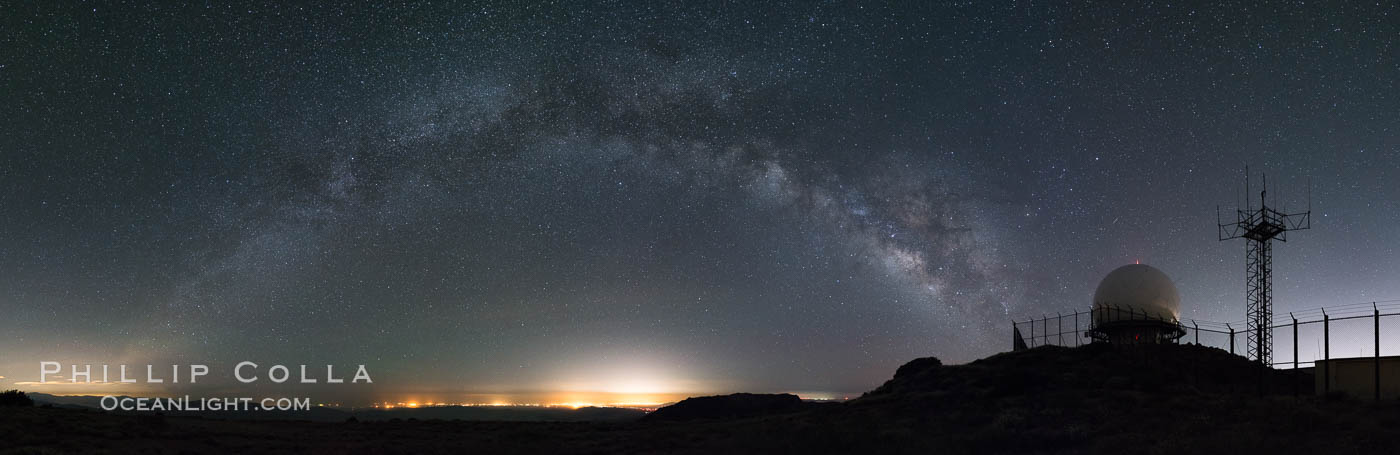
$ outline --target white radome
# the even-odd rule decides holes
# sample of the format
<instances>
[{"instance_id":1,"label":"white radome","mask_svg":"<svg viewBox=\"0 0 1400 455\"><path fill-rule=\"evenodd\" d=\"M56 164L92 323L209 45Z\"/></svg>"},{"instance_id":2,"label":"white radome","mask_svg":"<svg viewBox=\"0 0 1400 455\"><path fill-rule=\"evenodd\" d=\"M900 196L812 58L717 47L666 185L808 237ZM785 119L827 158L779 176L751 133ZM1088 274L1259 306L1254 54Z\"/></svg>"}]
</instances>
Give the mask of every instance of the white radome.
<instances>
[{"instance_id":1,"label":"white radome","mask_svg":"<svg viewBox=\"0 0 1400 455\"><path fill-rule=\"evenodd\" d=\"M1133 320L1147 320L1151 319L1173 321L1179 320L1180 299L1177 289L1169 277L1161 271L1151 266L1140 264L1130 264L1118 268L1109 273L1098 286L1093 299L1094 320L1098 323Z\"/></svg>"}]
</instances>

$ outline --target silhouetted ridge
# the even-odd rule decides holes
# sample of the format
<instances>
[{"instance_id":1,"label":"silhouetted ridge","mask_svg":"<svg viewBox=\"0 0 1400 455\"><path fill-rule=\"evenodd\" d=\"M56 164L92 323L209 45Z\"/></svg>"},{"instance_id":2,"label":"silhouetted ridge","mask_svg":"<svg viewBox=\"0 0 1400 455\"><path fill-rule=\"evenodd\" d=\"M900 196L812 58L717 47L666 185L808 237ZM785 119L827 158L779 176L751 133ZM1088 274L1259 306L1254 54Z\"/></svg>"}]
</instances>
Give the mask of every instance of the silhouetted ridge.
<instances>
[{"instance_id":1,"label":"silhouetted ridge","mask_svg":"<svg viewBox=\"0 0 1400 455\"><path fill-rule=\"evenodd\" d=\"M459 421L432 418L373 420L358 416L355 424L308 422L247 422L168 416L160 423L137 416L52 408L0 408L0 432L13 447L58 453L115 450L261 453L275 451L353 453L398 450L403 452L542 453L979 453L1187 454L1192 453L1397 453L1400 441L1400 402L1371 403L1311 396L1311 371L1266 370L1241 357L1216 349L1190 345L1088 346L1075 348L1045 347L998 355L963 365L943 365L935 358L921 358L901 366L887 383L854 401L824 404L800 401L796 396L742 394L688 399L650 414L643 421L545 422ZM1262 370L1271 396L1259 397L1257 388ZM1299 397L1289 396L1297 384ZM113 444L110 434L123 439Z\"/></svg>"},{"instance_id":2,"label":"silhouetted ridge","mask_svg":"<svg viewBox=\"0 0 1400 455\"><path fill-rule=\"evenodd\" d=\"M674 421L705 419L734 418L785 413L803 410L808 407L798 396L790 394L761 394L737 393L728 395L687 398L673 405L660 408L647 416L645 420Z\"/></svg>"},{"instance_id":3,"label":"silhouetted ridge","mask_svg":"<svg viewBox=\"0 0 1400 455\"><path fill-rule=\"evenodd\" d=\"M889 395L939 393L956 393L962 395L1000 395L1029 394L1041 390L1082 391L1105 389L1134 390L1149 393L1192 394L1207 393L1258 393L1261 369L1255 362L1216 348L1185 344L1118 346L1092 344L1075 348L1048 346L1023 351L1002 353L964 365L944 366L935 358L916 359L900 367L893 378L861 398L865 399ZM1268 394L1293 394L1295 380L1299 381L1298 388L1306 393L1312 390L1311 373L1300 375L1290 370L1263 370L1265 386Z\"/></svg>"},{"instance_id":4,"label":"silhouetted ridge","mask_svg":"<svg viewBox=\"0 0 1400 455\"><path fill-rule=\"evenodd\" d=\"M931 371L935 371L943 365L937 357L925 357L916 359L905 364L898 368L894 377L896 378L913 376Z\"/></svg>"}]
</instances>

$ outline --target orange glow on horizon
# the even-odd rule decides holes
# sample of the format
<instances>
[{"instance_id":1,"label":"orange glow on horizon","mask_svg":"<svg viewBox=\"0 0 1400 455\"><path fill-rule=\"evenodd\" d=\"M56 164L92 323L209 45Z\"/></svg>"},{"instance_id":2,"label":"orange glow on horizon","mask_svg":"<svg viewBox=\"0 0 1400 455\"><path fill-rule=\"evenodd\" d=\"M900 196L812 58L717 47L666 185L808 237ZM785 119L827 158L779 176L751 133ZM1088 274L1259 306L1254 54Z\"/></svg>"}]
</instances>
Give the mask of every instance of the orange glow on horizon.
<instances>
[{"instance_id":1,"label":"orange glow on horizon","mask_svg":"<svg viewBox=\"0 0 1400 455\"><path fill-rule=\"evenodd\" d=\"M552 393L533 393L482 395L477 395L475 400L469 397L456 400L436 398L429 400L384 401L372 404L372 408L380 409L444 407L522 407L579 409L590 407L626 408L653 411L664 406L690 397L712 395L716 393L674 394L625 394L602 392L556 392ZM820 401L844 401L852 398L846 394L807 391L809 392L785 392L795 394L805 400Z\"/></svg>"}]
</instances>

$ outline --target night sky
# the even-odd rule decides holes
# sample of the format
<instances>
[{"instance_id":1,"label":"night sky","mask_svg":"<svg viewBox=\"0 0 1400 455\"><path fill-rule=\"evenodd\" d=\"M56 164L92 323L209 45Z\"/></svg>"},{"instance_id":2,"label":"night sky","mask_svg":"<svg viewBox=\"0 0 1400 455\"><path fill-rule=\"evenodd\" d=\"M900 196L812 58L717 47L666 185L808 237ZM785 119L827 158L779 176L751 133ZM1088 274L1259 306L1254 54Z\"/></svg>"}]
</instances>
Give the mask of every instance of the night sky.
<instances>
[{"instance_id":1,"label":"night sky","mask_svg":"<svg viewBox=\"0 0 1400 455\"><path fill-rule=\"evenodd\" d=\"M1394 2L1181 5L1133 2L869 5L837 2L786 4L423 5L305 8L289 6L31 4L0 6L0 371L0 387L38 379L38 362L144 364L366 364L376 383L316 392L346 400L567 392L658 394L791 391L814 397L853 394L875 387L909 359L928 355L960 363L1010 349L1010 320L1087 308L1098 280L1115 267L1141 260L1168 273L1181 291L1183 317L1225 322L1244 320L1244 241L1217 242L1215 208L1240 202L1246 164L1289 209L1306 209L1310 181L1313 227L1274 247L1276 313L1338 304L1400 298L1400 135L1400 10Z\"/></svg>"}]
</instances>

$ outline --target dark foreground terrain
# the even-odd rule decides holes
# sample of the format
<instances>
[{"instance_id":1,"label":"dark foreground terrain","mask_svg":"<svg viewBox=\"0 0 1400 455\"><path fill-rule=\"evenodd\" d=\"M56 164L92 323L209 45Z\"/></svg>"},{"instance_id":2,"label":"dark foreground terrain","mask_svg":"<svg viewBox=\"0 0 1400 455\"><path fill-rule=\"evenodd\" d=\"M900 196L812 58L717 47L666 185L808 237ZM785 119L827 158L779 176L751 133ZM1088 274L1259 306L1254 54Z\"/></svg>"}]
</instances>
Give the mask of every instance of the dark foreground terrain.
<instances>
[{"instance_id":1,"label":"dark foreground terrain","mask_svg":"<svg viewBox=\"0 0 1400 455\"><path fill-rule=\"evenodd\" d=\"M728 398L686 401L638 420L619 422L485 422L426 420L329 423L304 421L240 421L179 417L115 415L74 409L0 408L0 452L180 452L583 453L1100 453L1126 454L1239 453L1400 453L1400 402L1369 403L1341 397L1325 400L1310 396L1311 377L1296 377L1287 371L1267 371L1265 395L1260 393L1260 370L1244 359L1216 349L1187 345L1154 346L1128 349L1095 345L1078 348L1047 347L997 355L965 365L945 366L933 358L918 359L900 367L894 378L858 399L841 404L806 404L781 396L737 395ZM1294 398L1295 385L1304 395Z\"/></svg>"}]
</instances>

